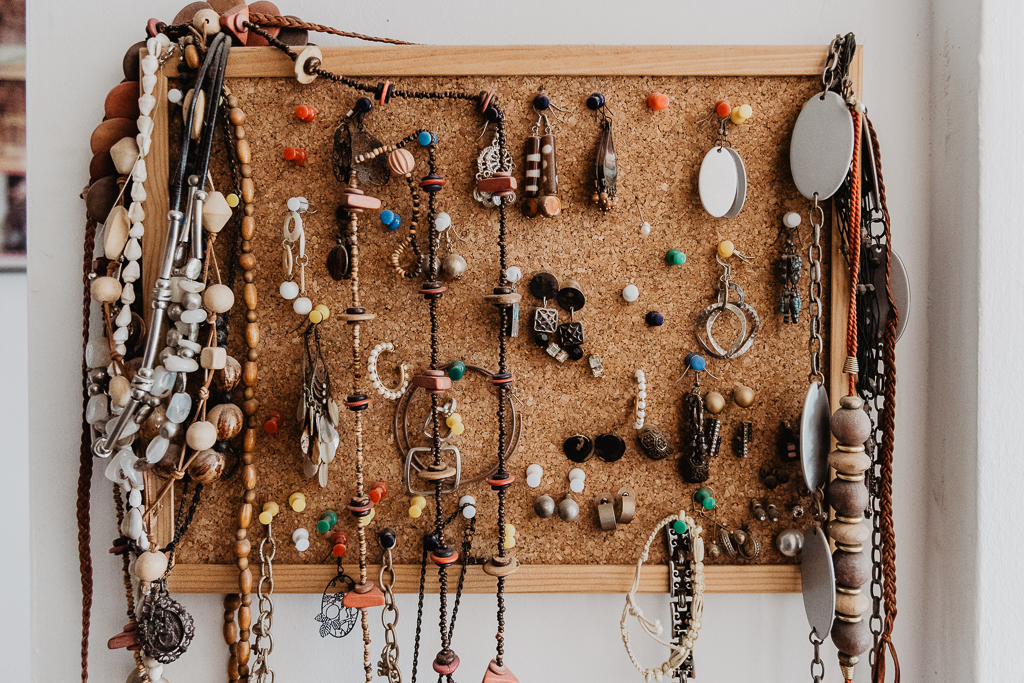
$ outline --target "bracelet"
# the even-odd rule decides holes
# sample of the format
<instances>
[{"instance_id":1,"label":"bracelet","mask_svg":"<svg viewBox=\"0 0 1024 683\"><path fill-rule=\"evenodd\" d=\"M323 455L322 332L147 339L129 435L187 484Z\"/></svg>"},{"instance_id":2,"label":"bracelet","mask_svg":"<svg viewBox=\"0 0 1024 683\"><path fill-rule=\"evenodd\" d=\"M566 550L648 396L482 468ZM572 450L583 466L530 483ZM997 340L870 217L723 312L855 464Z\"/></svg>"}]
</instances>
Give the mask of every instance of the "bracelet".
<instances>
[{"instance_id":1,"label":"bracelet","mask_svg":"<svg viewBox=\"0 0 1024 683\"><path fill-rule=\"evenodd\" d=\"M704 551L703 540L700 535L702 530L684 510L676 515L670 515L659 522L648 538L638 561L631 589L627 595L620 623L621 636L631 662L649 683L653 680L662 681L666 676L671 677L673 672L686 661L691 653L701 625L704 586ZM692 546L693 596L687 622L682 630L682 637L678 643L666 642L658 637L663 629L658 619L652 622L644 617L643 612L636 603L636 594L639 589L640 577L643 564L648 558L652 543L662 529L671 523L678 534L687 534ZM658 668L643 668L637 660L631 648L627 623L628 616L636 617L644 631L659 643L670 649L671 654L668 660Z\"/></svg>"}]
</instances>

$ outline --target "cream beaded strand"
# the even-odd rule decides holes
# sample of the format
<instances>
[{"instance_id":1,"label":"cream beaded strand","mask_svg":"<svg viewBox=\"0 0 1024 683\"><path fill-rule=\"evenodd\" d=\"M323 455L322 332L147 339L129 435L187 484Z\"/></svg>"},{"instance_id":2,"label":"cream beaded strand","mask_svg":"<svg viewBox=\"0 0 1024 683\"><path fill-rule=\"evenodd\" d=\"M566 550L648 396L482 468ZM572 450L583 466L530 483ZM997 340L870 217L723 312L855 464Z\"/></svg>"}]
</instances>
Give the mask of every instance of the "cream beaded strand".
<instances>
[{"instance_id":1,"label":"cream beaded strand","mask_svg":"<svg viewBox=\"0 0 1024 683\"><path fill-rule=\"evenodd\" d=\"M697 638L701 623L704 585L704 549L701 534L702 529L684 510L676 515L671 515L661 520L650 534L638 561L631 590L627 595L620 623L622 639L631 662L649 683L671 677L674 671L686 660ZM643 564L648 558L652 543L665 526L676 521L685 523L692 542L693 598L685 635L678 644L667 642L659 638L663 629L659 620L651 621L645 618L643 612L636 603L636 594L640 587L640 576ZM636 617L644 631L659 643L670 649L671 654L668 660L658 668L642 668L631 649L627 620L631 616Z\"/></svg>"}]
</instances>

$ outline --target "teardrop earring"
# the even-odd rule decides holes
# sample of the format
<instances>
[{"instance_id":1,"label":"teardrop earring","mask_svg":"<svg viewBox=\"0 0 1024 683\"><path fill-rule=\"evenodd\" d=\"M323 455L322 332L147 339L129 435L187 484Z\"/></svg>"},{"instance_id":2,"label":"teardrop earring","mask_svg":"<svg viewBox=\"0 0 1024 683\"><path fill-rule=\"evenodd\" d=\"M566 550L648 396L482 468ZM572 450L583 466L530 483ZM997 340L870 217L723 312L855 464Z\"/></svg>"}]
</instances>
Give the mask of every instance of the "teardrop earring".
<instances>
[{"instance_id":1,"label":"teardrop earring","mask_svg":"<svg viewBox=\"0 0 1024 683\"><path fill-rule=\"evenodd\" d=\"M609 113L603 94L594 92L586 101L586 106L591 110L600 114L600 133L595 160L595 191L591 199L605 214L617 205L617 191L616 186L618 175L618 171L612 131L612 119Z\"/></svg>"}]
</instances>

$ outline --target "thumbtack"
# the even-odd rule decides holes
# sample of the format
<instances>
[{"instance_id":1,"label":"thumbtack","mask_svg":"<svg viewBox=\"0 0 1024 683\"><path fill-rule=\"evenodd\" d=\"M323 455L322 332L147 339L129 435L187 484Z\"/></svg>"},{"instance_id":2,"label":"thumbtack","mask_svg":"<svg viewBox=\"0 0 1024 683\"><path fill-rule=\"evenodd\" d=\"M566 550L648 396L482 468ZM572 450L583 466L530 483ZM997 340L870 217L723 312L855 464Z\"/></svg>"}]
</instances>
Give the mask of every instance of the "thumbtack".
<instances>
[{"instance_id":1,"label":"thumbtack","mask_svg":"<svg viewBox=\"0 0 1024 683\"><path fill-rule=\"evenodd\" d=\"M296 108L295 113L299 119L305 122L312 122L315 118L317 113L314 107L307 105L301 105Z\"/></svg>"},{"instance_id":2,"label":"thumbtack","mask_svg":"<svg viewBox=\"0 0 1024 683\"><path fill-rule=\"evenodd\" d=\"M656 111L666 109L669 105L669 97L659 92L652 92L647 99L647 104L649 108Z\"/></svg>"},{"instance_id":3,"label":"thumbtack","mask_svg":"<svg viewBox=\"0 0 1024 683\"><path fill-rule=\"evenodd\" d=\"M292 540L298 552L305 552L309 547L309 532L304 528L297 528L292 535Z\"/></svg>"},{"instance_id":4,"label":"thumbtack","mask_svg":"<svg viewBox=\"0 0 1024 683\"><path fill-rule=\"evenodd\" d=\"M285 160L292 161L297 165L304 165L307 160L307 154L302 148L286 147L283 151L283 157Z\"/></svg>"},{"instance_id":5,"label":"thumbtack","mask_svg":"<svg viewBox=\"0 0 1024 683\"><path fill-rule=\"evenodd\" d=\"M410 501L409 516L413 518L418 518L421 516L426 504L426 499L422 496L414 496Z\"/></svg>"},{"instance_id":6,"label":"thumbtack","mask_svg":"<svg viewBox=\"0 0 1024 683\"><path fill-rule=\"evenodd\" d=\"M276 502L268 501L263 506L262 512L260 513L259 518L260 524L269 525L273 519L275 517L279 514L280 510L279 506Z\"/></svg>"},{"instance_id":7,"label":"thumbtack","mask_svg":"<svg viewBox=\"0 0 1024 683\"><path fill-rule=\"evenodd\" d=\"M327 533L337 522L337 514L332 510L326 510L321 516L317 523L317 530L321 533Z\"/></svg>"},{"instance_id":8,"label":"thumbtack","mask_svg":"<svg viewBox=\"0 0 1024 683\"><path fill-rule=\"evenodd\" d=\"M347 551L347 547L348 539L346 533L338 531L332 534L329 539L332 547L331 553L338 558L344 556Z\"/></svg>"},{"instance_id":9,"label":"thumbtack","mask_svg":"<svg viewBox=\"0 0 1024 683\"><path fill-rule=\"evenodd\" d=\"M304 494L300 492L294 492L289 497L288 502L293 511L298 512L304 512L306 505L306 500Z\"/></svg>"}]
</instances>

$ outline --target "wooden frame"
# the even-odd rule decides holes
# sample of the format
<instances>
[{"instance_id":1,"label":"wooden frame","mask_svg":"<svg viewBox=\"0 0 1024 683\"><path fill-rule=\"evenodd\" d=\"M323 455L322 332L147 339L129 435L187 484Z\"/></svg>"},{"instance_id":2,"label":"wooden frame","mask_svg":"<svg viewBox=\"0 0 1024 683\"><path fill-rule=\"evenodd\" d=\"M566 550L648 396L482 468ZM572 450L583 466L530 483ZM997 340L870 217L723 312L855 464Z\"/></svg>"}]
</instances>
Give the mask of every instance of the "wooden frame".
<instances>
[{"instance_id":1,"label":"wooden frame","mask_svg":"<svg viewBox=\"0 0 1024 683\"><path fill-rule=\"evenodd\" d=\"M523 75L771 77L788 76L814 77L820 75L828 54L825 46L375 46L322 48L324 68L351 76L519 76ZM514 593L627 593L635 570L631 565L524 565L505 589ZM788 593L800 591L800 565L764 566L707 566L706 591L714 593ZM229 593L237 590L238 569L233 565L178 565L170 576L170 590L181 593ZM226 76L234 78L285 78L294 76L294 63L273 47L232 49ZM834 409L842 392L848 298L844 296L831 296L830 316L829 385ZM281 593L319 593L336 571L331 565L279 565L275 567L275 591ZM167 182L167 115L165 78L159 78L149 174L154 187ZM654 565L643 568L640 593L668 593L668 567ZM420 566L397 564L395 592L417 593ZM471 593L492 593L496 582L475 565L468 572L464 591ZM849 291L849 272L844 266L831 268L830 293ZM850 70L856 91L862 93L863 48L859 45ZM170 532L172 500L158 507L159 526L163 534ZM148 228L145 235L155 247L143 249L145 254L158 254L165 235ZM833 224L832 264L844 263L837 227ZM147 214L166 214L167 196L146 205ZM436 591L436 577L428 577L427 589ZM380 569L372 566L371 576Z\"/></svg>"}]
</instances>

